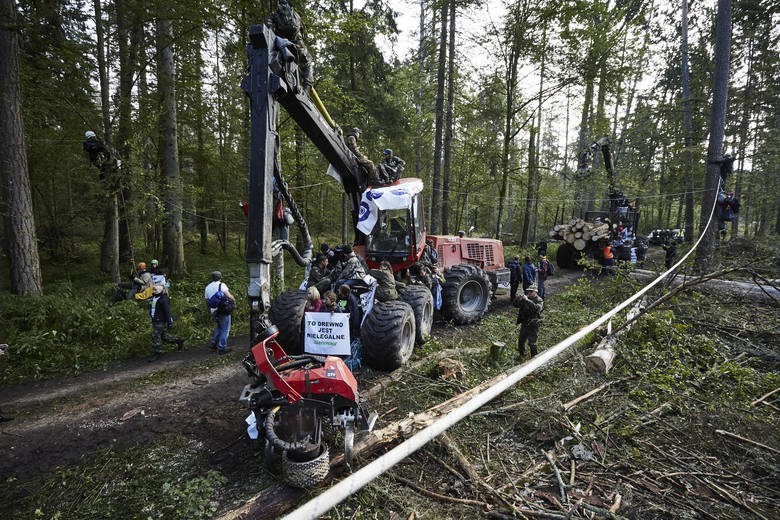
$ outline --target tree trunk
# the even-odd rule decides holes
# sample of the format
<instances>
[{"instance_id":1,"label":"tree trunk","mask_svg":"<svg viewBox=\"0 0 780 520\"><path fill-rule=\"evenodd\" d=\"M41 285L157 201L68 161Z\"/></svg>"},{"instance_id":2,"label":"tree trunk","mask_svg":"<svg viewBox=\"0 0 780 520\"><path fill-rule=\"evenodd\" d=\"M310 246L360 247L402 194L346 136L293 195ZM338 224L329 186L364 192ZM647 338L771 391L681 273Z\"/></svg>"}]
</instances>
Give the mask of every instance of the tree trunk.
<instances>
[{"instance_id":1,"label":"tree trunk","mask_svg":"<svg viewBox=\"0 0 780 520\"><path fill-rule=\"evenodd\" d=\"M586 76L585 81L585 91L581 115L577 149L577 160L579 161L586 149L587 145L588 135L591 130L589 124L594 91L594 75L591 73ZM588 198L582 193L589 181L578 178L575 183L573 215L577 215L583 212L587 203L583 199Z\"/></svg>"},{"instance_id":2,"label":"tree trunk","mask_svg":"<svg viewBox=\"0 0 780 520\"><path fill-rule=\"evenodd\" d=\"M750 35L748 45L749 49L748 53L746 77L746 83L744 89L742 104L742 115L740 125L738 147L737 153L738 165L734 172L735 180L735 188L734 190L735 198L740 199L742 195L742 185L744 174L745 154L747 149L749 137L748 135L753 103L753 74L754 52L755 44L753 36ZM738 237L740 215L737 215L732 222L732 237Z\"/></svg>"},{"instance_id":3,"label":"tree trunk","mask_svg":"<svg viewBox=\"0 0 780 520\"><path fill-rule=\"evenodd\" d=\"M157 66L158 76L158 89L161 110L159 122L160 150L160 162L163 186L162 190L164 205L163 253L162 258L163 265L168 266L168 274L173 277L184 273L186 269L184 258L181 211L183 200L178 155L176 97L174 86L174 63L172 22L168 20L156 20L158 62Z\"/></svg>"},{"instance_id":4,"label":"tree trunk","mask_svg":"<svg viewBox=\"0 0 780 520\"><path fill-rule=\"evenodd\" d=\"M525 246L528 242L532 203L535 179L534 162L536 146L536 134L534 125L532 125L529 136L528 159L528 182L526 192L526 197L523 216L523 222L520 239L520 245Z\"/></svg>"},{"instance_id":5,"label":"tree trunk","mask_svg":"<svg viewBox=\"0 0 780 520\"><path fill-rule=\"evenodd\" d=\"M437 93L435 105L435 126L432 193L432 202L430 210L432 215L431 224L431 231L435 234L441 232L441 220L442 210L441 206L442 186L441 172L442 162L442 144L444 105L445 78L447 42L447 27L449 2L443 2L441 9L441 24L437 81Z\"/></svg>"},{"instance_id":6,"label":"tree trunk","mask_svg":"<svg viewBox=\"0 0 780 520\"><path fill-rule=\"evenodd\" d=\"M120 277L119 262L119 241L117 199L116 194L109 183L105 183L106 193L104 215L104 233L101 245L100 270L111 277L115 281L119 281ZM100 0L94 0L95 26L95 31L97 43L97 57L98 71L101 99L101 111L103 127L103 141L110 150L112 143L112 138L110 110L110 98L104 38L102 8Z\"/></svg>"},{"instance_id":7,"label":"tree trunk","mask_svg":"<svg viewBox=\"0 0 780 520\"><path fill-rule=\"evenodd\" d=\"M416 156L415 167L416 176L423 179L423 164L422 160L423 154L423 138L425 127L422 117L422 106L424 101L425 69L425 0L420 0L420 16L419 39L417 54L418 66L418 87L416 97L415 107L418 120L415 143Z\"/></svg>"},{"instance_id":8,"label":"tree trunk","mask_svg":"<svg viewBox=\"0 0 780 520\"><path fill-rule=\"evenodd\" d=\"M19 76L19 37L14 0L0 0L0 115L0 177L3 181L4 212L6 216L7 254L9 261L10 293L20 296L42 296L42 281L25 144Z\"/></svg>"},{"instance_id":9,"label":"tree trunk","mask_svg":"<svg viewBox=\"0 0 780 520\"><path fill-rule=\"evenodd\" d=\"M447 90L447 99L444 148L442 194L442 234L449 234L450 190L452 146L455 75L455 57L456 53L455 42L456 18L456 7L455 0L450 0L449 48L448 67Z\"/></svg>"},{"instance_id":10,"label":"tree trunk","mask_svg":"<svg viewBox=\"0 0 780 520\"><path fill-rule=\"evenodd\" d=\"M720 181L720 166L722 162L729 75L731 19L732 7L731 0L718 0L718 7L715 33L716 37L715 50L715 71L713 83L713 101L710 125L710 138L708 148L705 188L702 205L700 223L700 229L704 235L697 252L693 268L698 272L707 274L711 269L717 235L717 226L714 218L708 223L718 192Z\"/></svg>"},{"instance_id":11,"label":"tree trunk","mask_svg":"<svg viewBox=\"0 0 780 520\"><path fill-rule=\"evenodd\" d=\"M682 39L681 43L682 91L683 132L684 150L684 165L686 190L685 197L685 242L692 242L694 235L694 182L692 140L693 131L691 107L691 93L689 73L688 40L688 0L682 0L681 34Z\"/></svg>"},{"instance_id":12,"label":"tree trunk","mask_svg":"<svg viewBox=\"0 0 780 520\"><path fill-rule=\"evenodd\" d=\"M118 123L116 143L116 149L122 164L117 171L112 172L113 178L111 183L117 194L119 211L119 262L132 268L134 256L128 219L128 207L131 201L131 192L127 180L132 161L131 156L130 136L132 123L132 89L134 81L135 68L131 57L133 49L139 42L132 40L133 46L127 36L131 32L129 0L117 0L115 4L117 21L117 32L119 56L119 82Z\"/></svg>"}]
</instances>

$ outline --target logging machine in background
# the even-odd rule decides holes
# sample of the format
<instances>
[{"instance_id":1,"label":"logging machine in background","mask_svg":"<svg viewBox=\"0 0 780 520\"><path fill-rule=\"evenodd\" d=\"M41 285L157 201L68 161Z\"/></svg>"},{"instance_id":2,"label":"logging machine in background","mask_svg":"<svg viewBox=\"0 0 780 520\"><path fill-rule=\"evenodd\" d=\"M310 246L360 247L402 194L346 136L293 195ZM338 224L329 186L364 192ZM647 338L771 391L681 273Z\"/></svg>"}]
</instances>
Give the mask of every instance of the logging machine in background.
<instances>
[{"instance_id":1,"label":"logging machine in background","mask_svg":"<svg viewBox=\"0 0 780 520\"><path fill-rule=\"evenodd\" d=\"M617 260L631 260L631 248L636 247L641 257L648 246L637 237L640 211L616 187L609 138L603 137L597 141L593 142L583 154L578 169L578 175L582 176L590 172L594 153L600 150L608 178L608 208L605 210L585 212L582 218L572 218L567 223L555 225L549 232L549 237L563 241L557 251L556 259L559 267L564 268L577 267L578 262L583 255L590 258L599 259L603 248L608 244L615 246Z\"/></svg>"}]
</instances>

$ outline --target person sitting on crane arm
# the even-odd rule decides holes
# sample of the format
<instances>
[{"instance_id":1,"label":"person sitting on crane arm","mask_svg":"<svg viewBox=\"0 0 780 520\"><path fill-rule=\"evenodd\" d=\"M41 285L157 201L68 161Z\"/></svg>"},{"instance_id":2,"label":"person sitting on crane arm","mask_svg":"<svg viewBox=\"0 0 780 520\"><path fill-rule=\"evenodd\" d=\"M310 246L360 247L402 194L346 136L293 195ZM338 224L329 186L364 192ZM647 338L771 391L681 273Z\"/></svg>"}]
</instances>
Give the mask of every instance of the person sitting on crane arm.
<instances>
[{"instance_id":1,"label":"person sitting on crane arm","mask_svg":"<svg viewBox=\"0 0 780 520\"><path fill-rule=\"evenodd\" d=\"M392 149L387 148L383 152L383 157L380 163L380 167L384 169L384 174L388 180L388 182L395 182L400 178L405 166L405 161L399 157L394 155Z\"/></svg>"},{"instance_id":2,"label":"person sitting on crane arm","mask_svg":"<svg viewBox=\"0 0 780 520\"><path fill-rule=\"evenodd\" d=\"M313 85L313 75L312 58L304 42L304 35L305 27L299 15L287 0L279 0L276 11L272 13L267 22L267 25L272 28L276 35L291 41L295 45L298 56L297 60L299 67L301 79L305 90L308 93Z\"/></svg>"},{"instance_id":3,"label":"person sitting on crane arm","mask_svg":"<svg viewBox=\"0 0 780 520\"><path fill-rule=\"evenodd\" d=\"M361 131L359 127L354 127L349 135L347 135L346 144L349 149L355 156L358 164L365 172L367 184L372 185L387 184L387 178L381 177L374 163L363 154L358 145L359 138Z\"/></svg>"}]
</instances>

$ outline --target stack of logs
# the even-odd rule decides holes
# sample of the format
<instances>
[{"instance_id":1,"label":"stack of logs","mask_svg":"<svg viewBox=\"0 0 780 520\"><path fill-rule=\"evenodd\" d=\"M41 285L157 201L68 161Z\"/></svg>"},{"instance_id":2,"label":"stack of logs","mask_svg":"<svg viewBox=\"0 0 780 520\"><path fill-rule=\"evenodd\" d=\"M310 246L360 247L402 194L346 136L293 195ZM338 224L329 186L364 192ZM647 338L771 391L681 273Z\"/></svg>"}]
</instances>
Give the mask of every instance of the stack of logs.
<instances>
[{"instance_id":1,"label":"stack of logs","mask_svg":"<svg viewBox=\"0 0 780 520\"><path fill-rule=\"evenodd\" d=\"M587 247L587 243L591 241L596 242L602 239L608 240L610 237L610 226L609 222L597 224L587 222L579 218L573 218L566 224L557 224L549 233L550 237L563 240L572 245L576 250L581 251Z\"/></svg>"}]
</instances>

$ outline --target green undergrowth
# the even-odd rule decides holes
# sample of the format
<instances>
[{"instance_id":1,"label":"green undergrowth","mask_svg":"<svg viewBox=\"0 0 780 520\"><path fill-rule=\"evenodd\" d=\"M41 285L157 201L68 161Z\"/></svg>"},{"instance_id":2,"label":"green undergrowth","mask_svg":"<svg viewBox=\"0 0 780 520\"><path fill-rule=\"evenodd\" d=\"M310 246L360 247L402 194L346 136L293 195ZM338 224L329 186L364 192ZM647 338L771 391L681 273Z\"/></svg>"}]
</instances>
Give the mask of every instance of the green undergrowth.
<instances>
[{"instance_id":1,"label":"green undergrowth","mask_svg":"<svg viewBox=\"0 0 780 520\"><path fill-rule=\"evenodd\" d=\"M166 435L150 446L139 446L123 450L107 450L99 452L80 465L59 469L39 486L35 493L25 497L13 505L12 515L4 518L79 519L136 517L141 518L188 519L212 518L218 509L221 490L228 480L220 471L208 468L201 442L175 435ZM14 483L4 483L12 488Z\"/></svg>"},{"instance_id":2,"label":"green undergrowth","mask_svg":"<svg viewBox=\"0 0 780 520\"><path fill-rule=\"evenodd\" d=\"M584 357L591 352L604 331L595 332L567 352L450 429L448 433L480 475L507 476L537 465L541 450L581 442L590 449L601 447L600 461L619 465L624 461L651 469L655 468L654 453L648 451L646 442L661 443L671 433L678 443L722 461L735 471L756 479L777 478L770 468L763 467L755 450L727 443L715 431L722 429L776 446L780 439L776 430L776 415L768 408L751 406L751 402L780 385L779 361L780 317L773 306L698 293L685 293L640 318L617 344L618 354L612 371L606 376L587 372ZM442 381L436 361L419 368L385 391L382 407L398 407L382 421L396 420L444 401L516 365L516 341L515 308L505 306L486 316L478 325L467 327L451 341L440 338L425 346L425 352L457 347L481 347L480 354L452 356L464 366L464 373L454 380ZM549 348L633 294L639 288L620 275L581 279L547 297L539 341L540 351ZM396 512L426 511L429 516L467 517L477 510L428 500L386 476L351 497L333 512L331 518L372 518L371 504L383 503ZM439 460L459 468L451 453L432 443L390 472L439 493L462 496L457 480L442 470ZM560 405L608 382L612 385L565 413ZM503 354L497 361L487 354L493 341L506 343ZM524 481L513 482L519 488L537 483L538 473L530 471ZM654 292L648 301L654 301L662 292ZM621 325L621 318L614 318L613 327ZM439 459L432 460L425 452L434 453ZM659 429L668 433L657 440Z\"/></svg>"},{"instance_id":3,"label":"green undergrowth","mask_svg":"<svg viewBox=\"0 0 780 520\"><path fill-rule=\"evenodd\" d=\"M3 336L0 341L10 344L8 354L0 359L0 386L4 386L61 375L75 375L86 372L106 369L117 362L147 356L151 353L151 329L148 304L127 300L114 301L115 285L98 279L82 265L67 267L67 275L59 278L52 274L53 281L45 285L45 295L38 298L18 297L0 293L0 306L3 310ZM210 280L209 273L218 267L223 273L223 278L237 298L237 305L233 317L232 334L240 334L247 330L248 313L244 288L246 283L246 264L238 258L228 258L218 263L200 258L200 264L191 265L187 276L171 280L169 294L175 322L172 332L185 340L187 345L206 343L210 339L213 323L203 301L203 289Z\"/></svg>"}]
</instances>

